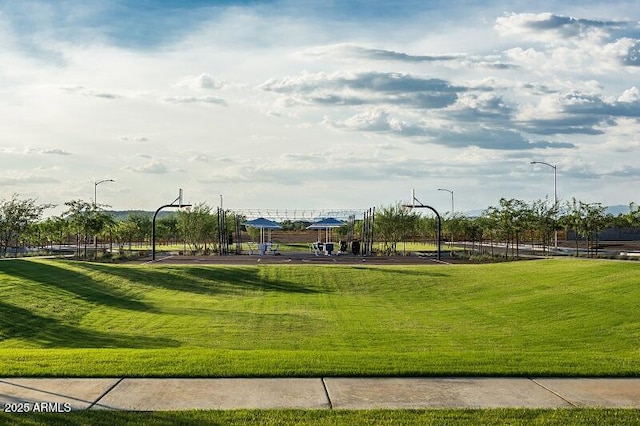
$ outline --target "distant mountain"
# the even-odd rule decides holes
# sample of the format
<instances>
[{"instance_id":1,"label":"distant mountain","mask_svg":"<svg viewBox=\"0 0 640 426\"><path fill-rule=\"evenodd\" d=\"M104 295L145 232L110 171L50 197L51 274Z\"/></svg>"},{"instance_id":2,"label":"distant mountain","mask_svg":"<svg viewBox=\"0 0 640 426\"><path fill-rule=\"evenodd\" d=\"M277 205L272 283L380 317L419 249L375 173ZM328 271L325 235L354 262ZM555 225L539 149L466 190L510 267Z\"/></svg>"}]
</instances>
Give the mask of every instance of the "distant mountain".
<instances>
[{"instance_id":1,"label":"distant mountain","mask_svg":"<svg viewBox=\"0 0 640 426\"><path fill-rule=\"evenodd\" d=\"M154 211L132 210L127 210L125 211L108 211L106 212L114 216L117 221L124 221L131 215L140 215L147 216L151 219L153 217ZM171 211L160 211L158 214L157 219L168 216L175 215L175 212Z\"/></svg>"},{"instance_id":2,"label":"distant mountain","mask_svg":"<svg viewBox=\"0 0 640 426\"><path fill-rule=\"evenodd\" d=\"M606 209L606 213L615 216L619 216L617 215L624 214L622 215L629 213L630 210L628 205L616 205L612 206L607 206Z\"/></svg>"}]
</instances>

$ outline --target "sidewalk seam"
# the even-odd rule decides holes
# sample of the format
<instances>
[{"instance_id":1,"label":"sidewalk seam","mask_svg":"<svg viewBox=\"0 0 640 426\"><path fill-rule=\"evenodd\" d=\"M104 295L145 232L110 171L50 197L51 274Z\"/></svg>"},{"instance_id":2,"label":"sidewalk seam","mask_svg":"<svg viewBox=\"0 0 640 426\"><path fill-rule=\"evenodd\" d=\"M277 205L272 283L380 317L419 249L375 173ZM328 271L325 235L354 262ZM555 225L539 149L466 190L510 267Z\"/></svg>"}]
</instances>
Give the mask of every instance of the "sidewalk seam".
<instances>
[{"instance_id":1,"label":"sidewalk seam","mask_svg":"<svg viewBox=\"0 0 640 426\"><path fill-rule=\"evenodd\" d=\"M124 376L120 378L112 385L106 390L93 402L89 405L86 410L90 410L91 409L103 398L109 393L124 380Z\"/></svg>"},{"instance_id":2,"label":"sidewalk seam","mask_svg":"<svg viewBox=\"0 0 640 426\"><path fill-rule=\"evenodd\" d=\"M579 408L579 405L571 401L563 396L557 392L543 385L537 381L533 378L529 378L532 382L551 393L555 395L570 405L575 408Z\"/></svg>"},{"instance_id":3,"label":"sidewalk seam","mask_svg":"<svg viewBox=\"0 0 640 426\"><path fill-rule=\"evenodd\" d=\"M325 395L329 404L329 409L332 410L333 408L333 404L330 397L327 386L326 385L325 380L322 376L321 380L323 387Z\"/></svg>"}]
</instances>

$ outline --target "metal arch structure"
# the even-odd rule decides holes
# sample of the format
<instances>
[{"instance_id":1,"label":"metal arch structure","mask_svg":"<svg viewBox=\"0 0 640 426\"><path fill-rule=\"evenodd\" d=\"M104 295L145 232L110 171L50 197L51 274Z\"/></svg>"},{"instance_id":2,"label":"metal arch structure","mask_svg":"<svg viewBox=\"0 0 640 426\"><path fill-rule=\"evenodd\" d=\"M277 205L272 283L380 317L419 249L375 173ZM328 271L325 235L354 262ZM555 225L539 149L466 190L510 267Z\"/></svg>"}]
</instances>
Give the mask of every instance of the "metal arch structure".
<instances>
[{"instance_id":1,"label":"metal arch structure","mask_svg":"<svg viewBox=\"0 0 640 426\"><path fill-rule=\"evenodd\" d=\"M191 207L191 204L182 204L182 189L180 189L178 198L175 199L172 203L163 205L156 210L153 216L152 221L152 261L156 261L156 231L155 233L156 225L156 219L158 214L162 209L172 207L176 208ZM178 202L178 204L174 203Z\"/></svg>"},{"instance_id":2,"label":"metal arch structure","mask_svg":"<svg viewBox=\"0 0 640 426\"><path fill-rule=\"evenodd\" d=\"M437 260L440 261L441 259L441 217L435 208L424 204L417 199L414 192L412 190L412 197L411 204L406 204L402 206L404 207L413 209L416 208L425 208L429 209L434 212L437 218ZM416 202L420 204L416 205Z\"/></svg>"},{"instance_id":3,"label":"metal arch structure","mask_svg":"<svg viewBox=\"0 0 640 426\"><path fill-rule=\"evenodd\" d=\"M235 213L243 216L248 220L256 219L260 217L278 222L289 220L293 222L299 221L312 222L316 222L317 220L331 217L339 220L348 221L350 218L363 219L363 212L367 209L280 209L249 208L245 209L230 209Z\"/></svg>"}]
</instances>

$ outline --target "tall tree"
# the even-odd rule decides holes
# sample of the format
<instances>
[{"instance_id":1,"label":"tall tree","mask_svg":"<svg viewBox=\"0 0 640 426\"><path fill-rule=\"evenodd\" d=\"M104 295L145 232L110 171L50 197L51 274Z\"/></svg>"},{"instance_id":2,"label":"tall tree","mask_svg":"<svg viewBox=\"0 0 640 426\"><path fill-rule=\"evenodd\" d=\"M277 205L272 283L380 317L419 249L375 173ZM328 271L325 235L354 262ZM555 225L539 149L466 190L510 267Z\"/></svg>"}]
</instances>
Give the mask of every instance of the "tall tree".
<instances>
[{"instance_id":1,"label":"tall tree","mask_svg":"<svg viewBox=\"0 0 640 426\"><path fill-rule=\"evenodd\" d=\"M71 228L76 236L76 256L80 257L81 239L84 243L84 258L87 259L87 247L90 237L99 234L109 223L113 222L113 218L94 203L90 203L82 200L73 200L65 203L67 209L62 216L68 219Z\"/></svg>"},{"instance_id":2,"label":"tall tree","mask_svg":"<svg viewBox=\"0 0 640 426\"><path fill-rule=\"evenodd\" d=\"M542 242L544 252L550 246L553 235L556 230L557 224L558 207L555 205L550 205L548 200L536 200L531 205L531 210L534 230L538 237Z\"/></svg>"},{"instance_id":3,"label":"tall tree","mask_svg":"<svg viewBox=\"0 0 640 426\"><path fill-rule=\"evenodd\" d=\"M152 228L152 216L148 214L137 212L135 212L128 215L128 220L134 222L136 225L137 233L134 237L135 240L141 242L149 242L149 244L151 240Z\"/></svg>"},{"instance_id":4,"label":"tall tree","mask_svg":"<svg viewBox=\"0 0 640 426\"><path fill-rule=\"evenodd\" d=\"M579 256L579 237L581 236L586 240L588 256L592 254L593 249L597 256L598 236L599 232L605 225L607 221L606 208L599 203L588 204L573 198L571 202L567 202L567 211L563 217L562 220L567 229L572 228L575 234L576 256Z\"/></svg>"},{"instance_id":5,"label":"tall tree","mask_svg":"<svg viewBox=\"0 0 640 426\"><path fill-rule=\"evenodd\" d=\"M193 251L199 252L207 249L207 244L211 244L213 241L217 241L217 232L218 224L216 215L211 214L211 207L204 203L199 203L189 208L181 210L177 212L177 218L179 226L183 233L186 243L190 246Z\"/></svg>"},{"instance_id":6,"label":"tall tree","mask_svg":"<svg viewBox=\"0 0 640 426\"><path fill-rule=\"evenodd\" d=\"M1 253L3 257L6 257L8 248L12 242L16 242L16 249L21 234L27 231L29 227L40 219L44 210L53 206L50 205L37 205L35 199L29 198L20 200L18 194L14 194L9 200L4 200L0 201L0 235Z\"/></svg>"},{"instance_id":7,"label":"tall tree","mask_svg":"<svg viewBox=\"0 0 640 426\"><path fill-rule=\"evenodd\" d=\"M386 207L379 208L376 212L375 225L377 234L384 244L383 251L388 254L397 253L397 243L404 241L409 237L417 233L419 218L419 214L399 204Z\"/></svg>"}]
</instances>

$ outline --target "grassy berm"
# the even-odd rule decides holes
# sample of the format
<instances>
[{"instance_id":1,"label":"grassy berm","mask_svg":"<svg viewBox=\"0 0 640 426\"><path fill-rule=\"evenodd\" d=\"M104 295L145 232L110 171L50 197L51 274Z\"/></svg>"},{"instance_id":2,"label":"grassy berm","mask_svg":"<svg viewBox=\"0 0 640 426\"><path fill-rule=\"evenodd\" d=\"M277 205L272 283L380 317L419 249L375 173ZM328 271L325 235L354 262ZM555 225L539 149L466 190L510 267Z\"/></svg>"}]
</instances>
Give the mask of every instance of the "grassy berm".
<instances>
[{"instance_id":1,"label":"grassy berm","mask_svg":"<svg viewBox=\"0 0 640 426\"><path fill-rule=\"evenodd\" d=\"M364 266L291 265L230 266L110 265L54 260L0 260L0 376L142 377L147 376L207 377L260 376L428 376L451 375L500 376L638 376L640 369L640 263L629 262L565 259L555 259L480 265Z\"/></svg>"}]
</instances>

